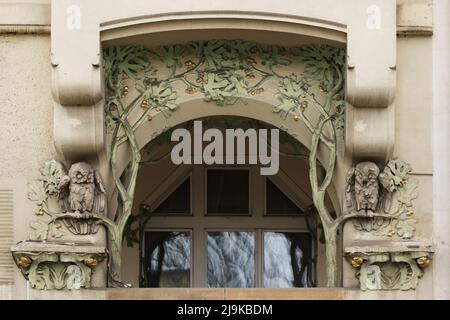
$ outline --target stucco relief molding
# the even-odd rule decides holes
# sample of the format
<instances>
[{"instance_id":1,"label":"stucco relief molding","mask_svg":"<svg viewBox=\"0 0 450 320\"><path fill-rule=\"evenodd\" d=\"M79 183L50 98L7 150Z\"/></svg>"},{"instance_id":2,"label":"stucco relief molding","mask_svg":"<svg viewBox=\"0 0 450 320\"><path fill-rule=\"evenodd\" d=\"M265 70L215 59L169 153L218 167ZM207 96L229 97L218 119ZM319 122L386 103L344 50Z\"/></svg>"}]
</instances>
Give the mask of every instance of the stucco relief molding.
<instances>
[{"instance_id":1,"label":"stucco relief molding","mask_svg":"<svg viewBox=\"0 0 450 320\"><path fill-rule=\"evenodd\" d=\"M11 249L14 261L24 276L30 283L30 287L37 290L61 290L65 289L74 290L78 290L82 288L90 288L91 284L91 277L96 265L106 257L106 248L93 246L89 246L84 243L74 243L52 242L39 241L35 242L25 241L11 247Z\"/></svg>"},{"instance_id":2,"label":"stucco relief molding","mask_svg":"<svg viewBox=\"0 0 450 320\"><path fill-rule=\"evenodd\" d=\"M392 116L387 107L391 105L394 97L395 83L396 0L355 0L342 2L338 7L334 0L307 0L300 2L294 0L281 3L265 0L260 1L256 7L253 2L234 1L207 3L195 1L155 1L135 0L132 5L124 6L122 1L114 0L87 1L83 0L59 0L52 2L52 44L53 92L55 103L55 142L60 153L68 160L96 155L103 149L103 126L101 105L103 96L101 65L101 25L108 25L108 29L124 28L123 21L131 21L147 15L157 15L162 19L175 16L178 21L185 19L191 15L202 16L205 21L209 18L208 12L216 12L213 18L229 18L230 13L237 17L241 13L249 20L259 20L263 17L269 21L283 21L287 18L296 17L305 24L315 26L319 23L321 30L336 32L337 25L347 34L348 63L347 80L347 101L351 104L347 116L347 149L355 156L365 155L386 158L392 147L393 142L391 136ZM361 143L371 138L372 144ZM181 13L190 13L186 16L178 15ZM381 134L373 134L374 129ZM239 28L246 29L245 24Z\"/></svg>"},{"instance_id":3,"label":"stucco relief molding","mask_svg":"<svg viewBox=\"0 0 450 320\"><path fill-rule=\"evenodd\" d=\"M424 270L431 262L434 250L432 246L428 244L414 241L399 241L395 242L385 241L361 241L353 246L345 247L345 257L353 268L357 269L356 276L359 278L361 290L416 290L419 279L423 276Z\"/></svg>"}]
</instances>

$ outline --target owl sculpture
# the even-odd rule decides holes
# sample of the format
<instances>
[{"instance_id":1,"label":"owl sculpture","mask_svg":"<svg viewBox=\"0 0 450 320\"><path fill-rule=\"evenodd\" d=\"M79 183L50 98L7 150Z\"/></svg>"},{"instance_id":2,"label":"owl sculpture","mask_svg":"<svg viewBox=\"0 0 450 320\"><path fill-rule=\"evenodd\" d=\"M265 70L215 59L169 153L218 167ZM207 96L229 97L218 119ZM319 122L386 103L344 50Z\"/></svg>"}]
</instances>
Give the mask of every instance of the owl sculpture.
<instances>
[{"instance_id":1,"label":"owl sculpture","mask_svg":"<svg viewBox=\"0 0 450 320\"><path fill-rule=\"evenodd\" d=\"M346 197L347 207L352 208L357 212L366 213L372 213L376 212L379 201L379 179L380 169L374 162L361 162L354 167L348 172L347 177Z\"/></svg>"},{"instance_id":2,"label":"owl sculpture","mask_svg":"<svg viewBox=\"0 0 450 320\"><path fill-rule=\"evenodd\" d=\"M106 197L105 196L105 189L99 173L88 164L83 162L79 162L71 166L67 175L62 176L58 185L59 191L59 201L62 211L71 214L75 219L63 219L66 225L74 234L86 234L95 233L98 227L94 220L91 219L93 214L102 214L105 210Z\"/></svg>"}]
</instances>

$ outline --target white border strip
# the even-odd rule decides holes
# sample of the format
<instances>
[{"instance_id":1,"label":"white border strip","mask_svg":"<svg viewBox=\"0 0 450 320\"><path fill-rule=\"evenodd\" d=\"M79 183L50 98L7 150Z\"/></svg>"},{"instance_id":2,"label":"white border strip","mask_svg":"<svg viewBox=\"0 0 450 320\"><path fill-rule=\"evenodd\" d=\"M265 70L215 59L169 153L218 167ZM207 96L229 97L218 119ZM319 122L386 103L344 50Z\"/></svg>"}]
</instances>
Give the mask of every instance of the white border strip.
<instances>
[{"instance_id":1,"label":"white border strip","mask_svg":"<svg viewBox=\"0 0 450 320\"><path fill-rule=\"evenodd\" d=\"M51 8L50 4L10 3L0 3L0 33L50 33L51 17Z\"/></svg>"}]
</instances>

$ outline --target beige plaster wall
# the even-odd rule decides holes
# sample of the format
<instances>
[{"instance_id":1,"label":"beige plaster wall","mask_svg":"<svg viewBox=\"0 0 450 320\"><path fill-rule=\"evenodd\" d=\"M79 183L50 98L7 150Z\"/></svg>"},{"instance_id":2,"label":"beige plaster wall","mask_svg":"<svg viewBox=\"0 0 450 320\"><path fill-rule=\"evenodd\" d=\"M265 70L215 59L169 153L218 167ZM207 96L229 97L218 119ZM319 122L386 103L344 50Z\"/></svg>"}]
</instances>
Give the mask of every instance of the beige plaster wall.
<instances>
[{"instance_id":1,"label":"beige plaster wall","mask_svg":"<svg viewBox=\"0 0 450 320\"><path fill-rule=\"evenodd\" d=\"M406 160L411 164L415 177L419 182L419 197L416 201L416 217L421 221L417 226L417 235L421 238L431 240L432 238L433 188L432 184L433 174L432 129L432 111L433 107L432 86L432 37L409 37L407 38L398 38L397 45L397 82L395 128L395 138L394 157Z\"/></svg>"},{"instance_id":2,"label":"beige plaster wall","mask_svg":"<svg viewBox=\"0 0 450 320\"><path fill-rule=\"evenodd\" d=\"M34 205L26 199L26 182L38 176L38 168L43 162L56 157L56 153L53 145L53 105L51 93L50 40L48 35L3 35L0 38L0 116L2 123L0 127L0 184L5 185L13 189L15 198L14 211L14 240L19 241L27 238L29 229L28 224L33 217ZM25 298L26 293L24 277L16 271L15 288L10 287L9 292L14 290L17 298ZM8 297L4 291L1 296Z\"/></svg>"},{"instance_id":3,"label":"beige plaster wall","mask_svg":"<svg viewBox=\"0 0 450 320\"><path fill-rule=\"evenodd\" d=\"M46 35L0 35L0 88L0 108L2 123L0 130L1 141L0 150L0 178L30 178L36 175L41 163L56 156L56 152L53 145L53 104L51 92L50 37Z\"/></svg>"}]
</instances>

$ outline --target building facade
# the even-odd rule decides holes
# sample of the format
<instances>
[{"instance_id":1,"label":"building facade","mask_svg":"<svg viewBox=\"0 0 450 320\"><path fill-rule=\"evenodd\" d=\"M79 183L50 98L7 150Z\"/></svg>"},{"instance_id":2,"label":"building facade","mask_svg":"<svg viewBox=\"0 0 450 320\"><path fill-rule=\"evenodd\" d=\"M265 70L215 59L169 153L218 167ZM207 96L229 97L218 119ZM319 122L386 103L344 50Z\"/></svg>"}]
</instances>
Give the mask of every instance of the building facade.
<instances>
[{"instance_id":1,"label":"building facade","mask_svg":"<svg viewBox=\"0 0 450 320\"><path fill-rule=\"evenodd\" d=\"M29 299L206 298L341 299L450 299L448 214L446 196L450 186L448 124L450 33L450 4L444 0L391 0L213 1L173 1L59 0L0 1L0 106L1 110L0 195L0 299Z\"/></svg>"}]
</instances>

